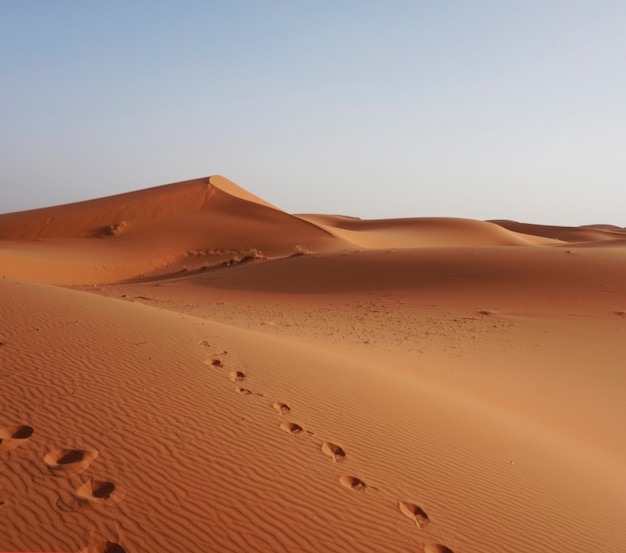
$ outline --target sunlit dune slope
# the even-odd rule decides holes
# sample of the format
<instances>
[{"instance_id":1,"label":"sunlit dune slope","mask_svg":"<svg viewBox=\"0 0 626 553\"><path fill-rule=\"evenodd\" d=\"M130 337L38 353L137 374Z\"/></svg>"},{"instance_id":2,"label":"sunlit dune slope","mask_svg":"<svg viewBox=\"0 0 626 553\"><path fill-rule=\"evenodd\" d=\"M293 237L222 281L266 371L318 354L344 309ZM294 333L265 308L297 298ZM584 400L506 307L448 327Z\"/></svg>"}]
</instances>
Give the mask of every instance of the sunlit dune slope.
<instances>
[{"instance_id":1,"label":"sunlit dune slope","mask_svg":"<svg viewBox=\"0 0 626 553\"><path fill-rule=\"evenodd\" d=\"M519 233L557 240L566 243L581 243L611 241L622 241L626 240L626 230L616 227L608 225L595 225L575 227L542 225L523 223L506 220L493 220L492 222L506 229Z\"/></svg>"},{"instance_id":2,"label":"sunlit dune slope","mask_svg":"<svg viewBox=\"0 0 626 553\"><path fill-rule=\"evenodd\" d=\"M406 248L429 247L480 246L490 246L501 245L514 246L534 244L549 244L555 242L549 239L506 229L492 223L460 218L409 218L399 219L365 220L336 216L306 214L298 216L302 219L313 222L337 236L350 241L364 248Z\"/></svg>"},{"instance_id":3,"label":"sunlit dune slope","mask_svg":"<svg viewBox=\"0 0 626 553\"><path fill-rule=\"evenodd\" d=\"M125 228L128 224L153 220L168 220L198 212L215 211L212 201L214 197L227 195L240 200L276 210L277 208L248 192L221 176L205 178L164 185L142 190L74 203L33 210L0 215L0 239L24 239L101 237L117 233L127 233L130 229Z\"/></svg>"},{"instance_id":4,"label":"sunlit dune slope","mask_svg":"<svg viewBox=\"0 0 626 553\"><path fill-rule=\"evenodd\" d=\"M362 249L487 247L498 246L535 246L603 244L621 246L626 239L626 230L599 225L577 228L530 225L508 221L487 222L455 218L420 218L369 220L340 216L307 214L296 216L286 213L221 176L213 176L93 200L28 211L0 215L0 273L7 276L57 284L85 284L110 283L131 279L156 277L266 257L284 257L297 253Z\"/></svg>"},{"instance_id":5,"label":"sunlit dune slope","mask_svg":"<svg viewBox=\"0 0 626 553\"><path fill-rule=\"evenodd\" d=\"M613 437L620 433L622 402L620 391L626 383L626 371L622 371L622 346L626 308L626 250L588 249L483 247L477 248L410 249L321 254L261 262L162 281L112 289L108 293L130 297L145 296L151 304L200 314L209 307L212 319L310 341L380 360L383 365L395 355L402 357L402 366L421 366L416 375L477 396L483 403L495 402L541 424L558 428L558 434L569 434L621 461L626 460L626 443ZM186 307L188 297L194 297L201 308ZM446 370L437 372L431 368L443 364Z\"/></svg>"},{"instance_id":6,"label":"sunlit dune slope","mask_svg":"<svg viewBox=\"0 0 626 553\"><path fill-rule=\"evenodd\" d=\"M21 278L65 284L113 282L156 272L175 272L239 260L255 249L252 255L290 255L298 245L324 250L345 247L345 243L318 227L271 206L222 177L210 177L84 202L0 216L0 273Z\"/></svg>"},{"instance_id":7,"label":"sunlit dune slope","mask_svg":"<svg viewBox=\"0 0 626 553\"><path fill-rule=\"evenodd\" d=\"M6 550L103 551L280 551L472 553L482 551L532 551L538 543L547 551L583 552L592 549L617 553L626 536L619 514L625 509L622 482L615 487L615 475L601 469L560 438L541 433L523 420L443 389L433 388L397 368L398 358L390 357L385 365L360 357L352 358L319 348L132 303L125 303L69 290L2 279L0 293L7 299L0 304L0 355L12 360L0 368L3 396L12 398L2 411L0 454L3 470L0 542Z\"/></svg>"}]
</instances>

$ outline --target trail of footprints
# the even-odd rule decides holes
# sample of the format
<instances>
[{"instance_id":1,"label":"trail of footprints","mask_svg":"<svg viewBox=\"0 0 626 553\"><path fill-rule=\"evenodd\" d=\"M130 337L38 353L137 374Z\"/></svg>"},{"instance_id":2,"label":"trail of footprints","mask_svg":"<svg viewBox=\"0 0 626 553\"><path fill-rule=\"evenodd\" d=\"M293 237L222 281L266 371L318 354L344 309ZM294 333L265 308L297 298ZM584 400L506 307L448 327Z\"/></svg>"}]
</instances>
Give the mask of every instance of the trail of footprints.
<instances>
[{"instance_id":1,"label":"trail of footprints","mask_svg":"<svg viewBox=\"0 0 626 553\"><path fill-rule=\"evenodd\" d=\"M398 511L415 523L418 528L424 528L430 521L428 515L419 505L406 501L398 501ZM367 484L358 477L350 475L341 475L338 483L345 488L358 492L362 492L369 489L374 491L379 489ZM324 442L319 449L335 463L344 463L347 459L346 451L340 446L330 442ZM296 422L284 421L279 423L279 428L284 432L294 435L306 434L313 436L313 432L306 430ZM424 553L454 553L449 547L438 543L427 543L424 547ZM283 417L291 414L291 407L287 404L276 400L271 406ZM239 370L230 370L229 379L233 382L238 383L245 380L246 374ZM263 394L238 386L234 387L237 393L248 396L253 395L263 397ZM205 363L217 368L223 368L224 364L221 358L214 357Z\"/></svg>"},{"instance_id":2,"label":"trail of footprints","mask_svg":"<svg viewBox=\"0 0 626 553\"><path fill-rule=\"evenodd\" d=\"M112 481L89 479L76 488L71 503L57 501L57 507L63 511L77 511L90 507L97 507L115 504L123 499L124 493ZM82 472L90 466L98 456L98 451L94 449L79 449L59 448L50 451L43 457L43 462L53 476L68 477ZM26 443L35 431L32 427L25 425L16 425L0 428L0 454L16 449ZM406 501L398 501L398 511L414 522L418 528L423 528L431 520L419 505ZM104 541L85 546L79 553L127 553L118 542ZM341 475L338 482L342 487L358 492L378 489L367 484L358 477L350 475ZM324 442L319 450L337 464L347 461L347 454L341 446L330 442ZM312 436L313 432L306 430L296 422L284 421L279 424L279 428L285 432L294 435L304 434ZM436 543L429 543L424 546L424 553L453 553L451 549L444 545ZM271 405L282 417L292 414L289 404L277 401ZM239 370L230 370L229 379L234 383L242 383L246 377L245 373ZM263 394L251 390L238 384L234 390L241 395L263 397ZM216 368L224 368L223 361L217 356L205 362ZM6 504L0 500L0 507Z\"/></svg>"},{"instance_id":3,"label":"trail of footprints","mask_svg":"<svg viewBox=\"0 0 626 553\"><path fill-rule=\"evenodd\" d=\"M124 496L124 491L117 487L115 483L107 480L89 479L78 486L74 491L70 502L63 501L60 497L56 504L57 508L62 511L76 512L91 507L102 507L118 503ZM43 458L43 462L51 475L59 477L70 477L86 470L98 456L98 451L94 449L81 449L59 448L47 452ZM35 431L32 427L25 425L16 425L0 428L0 454L16 449L26 443ZM82 548L78 553L126 553L125 549L118 543L113 541L104 541L90 544ZM0 507L6 504L0 500Z\"/></svg>"}]
</instances>

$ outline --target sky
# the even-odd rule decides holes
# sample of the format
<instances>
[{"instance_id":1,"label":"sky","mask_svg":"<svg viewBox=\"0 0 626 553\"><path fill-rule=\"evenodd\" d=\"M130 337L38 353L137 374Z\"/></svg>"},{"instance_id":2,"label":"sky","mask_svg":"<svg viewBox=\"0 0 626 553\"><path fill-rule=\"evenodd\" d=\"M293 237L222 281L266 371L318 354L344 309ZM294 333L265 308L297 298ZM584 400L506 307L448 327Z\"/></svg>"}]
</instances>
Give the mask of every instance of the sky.
<instances>
[{"instance_id":1,"label":"sky","mask_svg":"<svg viewBox=\"0 0 626 553\"><path fill-rule=\"evenodd\" d=\"M626 1L492 0L247 0L211 1L111 0L91 3L78 0L0 0L0 213L79 201L220 173L260 197L291 213L330 213L372 218L403 217L461 217L562 225L605 224L626 225Z\"/></svg>"}]
</instances>

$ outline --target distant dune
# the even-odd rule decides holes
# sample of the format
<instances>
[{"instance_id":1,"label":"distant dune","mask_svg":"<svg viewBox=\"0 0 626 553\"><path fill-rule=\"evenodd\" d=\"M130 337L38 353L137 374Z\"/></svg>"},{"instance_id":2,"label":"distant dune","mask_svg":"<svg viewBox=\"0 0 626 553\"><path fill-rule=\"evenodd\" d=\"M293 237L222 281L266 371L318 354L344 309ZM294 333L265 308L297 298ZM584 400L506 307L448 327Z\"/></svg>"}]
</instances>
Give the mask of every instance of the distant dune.
<instances>
[{"instance_id":1,"label":"distant dune","mask_svg":"<svg viewBox=\"0 0 626 553\"><path fill-rule=\"evenodd\" d=\"M623 350L626 333L626 230L606 224L570 227L450 218L364 219L335 215L286 213L219 175L73 204L0 215L0 550L108 553L155 551L386 552L462 553L548 551L623 553L626 542L626 440L624 436L626 372Z\"/></svg>"},{"instance_id":2,"label":"distant dune","mask_svg":"<svg viewBox=\"0 0 626 553\"><path fill-rule=\"evenodd\" d=\"M540 225L528 224L511 221L502 220L492 221L492 222L512 231L547 238L551 238L559 241L572 243L622 240L626 239L626 230L608 225L599 225L575 227L571 227Z\"/></svg>"},{"instance_id":3,"label":"distant dune","mask_svg":"<svg viewBox=\"0 0 626 553\"><path fill-rule=\"evenodd\" d=\"M394 248L481 246L507 245L512 246L553 243L553 240L543 237L539 240L533 235L508 230L495 224L467 219L437 218L392 219L384 220L358 220L336 217L309 215L302 215L301 218L317 224L335 235L351 242L358 246L369 249Z\"/></svg>"},{"instance_id":4,"label":"distant dune","mask_svg":"<svg viewBox=\"0 0 626 553\"><path fill-rule=\"evenodd\" d=\"M32 273L35 280L58 284L110 283L157 273L173 273L186 269L196 269L244 258L254 249L253 255L290 255L300 243L317 250L330 250L345 247L345 243L319 227L284 212L246 192L223 177L210 177L84 202L0 216L0 254L5 260L7 276L29 279Z\"/></svg>"}]
</instances>

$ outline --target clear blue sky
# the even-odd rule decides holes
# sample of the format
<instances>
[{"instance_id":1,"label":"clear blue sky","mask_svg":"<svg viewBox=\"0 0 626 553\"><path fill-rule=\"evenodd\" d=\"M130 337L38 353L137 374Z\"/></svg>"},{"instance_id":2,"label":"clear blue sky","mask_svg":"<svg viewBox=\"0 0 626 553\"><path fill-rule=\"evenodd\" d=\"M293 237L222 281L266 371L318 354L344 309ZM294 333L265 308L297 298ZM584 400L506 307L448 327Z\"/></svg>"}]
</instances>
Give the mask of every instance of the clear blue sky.
<instances>
[{"instance_id":1,"label":"clear blue sky","mask_svg":"<svg viewBox=\"0 0 626 553\"><path fill-rule=\"evenodd\" d=\"M281 0L162 1L0 0L0 213L99 197L219 173L287 211L339 213L364 217L453 216L481 219L500 218L555 224L626 223L626 5L625 1Z\"/></svg>"}]
</instances>

